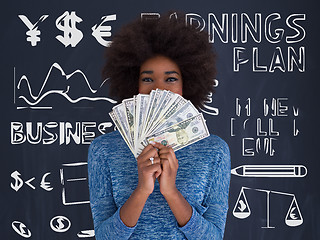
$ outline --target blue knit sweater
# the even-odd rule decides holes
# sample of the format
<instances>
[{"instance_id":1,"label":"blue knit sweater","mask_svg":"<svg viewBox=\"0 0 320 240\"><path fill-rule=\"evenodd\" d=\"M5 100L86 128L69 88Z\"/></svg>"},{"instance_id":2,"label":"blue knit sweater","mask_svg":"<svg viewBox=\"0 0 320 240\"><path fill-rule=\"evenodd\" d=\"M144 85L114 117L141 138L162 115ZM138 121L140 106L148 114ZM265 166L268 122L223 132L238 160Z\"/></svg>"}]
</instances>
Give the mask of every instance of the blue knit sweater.
<instances>
[{"instance_id":1,"label":"blue knit sweater","mask_svg":"<svg viewBox=\"0 0 320 240\"><path fill-rule=\"evenodd\" d=\"M165 199L160 192L159 184L156 179L154 190L147 201L136 225L131 228L126 226L120 218L119 212L121 207L127 200L138 184L138 173L136 160L117 130L96 138L90 145L88 157L88 167L90 198L90 204L94 223L96 240L104 239L179 239L223 239L225 225L228 206L228 197L230 177L230 157L228 145L219 137L212 135L200 141L186 147L176 152L176 156L179 162L179 166L176 179L177 188L193 208L193 212L191 218L185 226L179 227L175 218Z\"/></svg>"}]
</instances>

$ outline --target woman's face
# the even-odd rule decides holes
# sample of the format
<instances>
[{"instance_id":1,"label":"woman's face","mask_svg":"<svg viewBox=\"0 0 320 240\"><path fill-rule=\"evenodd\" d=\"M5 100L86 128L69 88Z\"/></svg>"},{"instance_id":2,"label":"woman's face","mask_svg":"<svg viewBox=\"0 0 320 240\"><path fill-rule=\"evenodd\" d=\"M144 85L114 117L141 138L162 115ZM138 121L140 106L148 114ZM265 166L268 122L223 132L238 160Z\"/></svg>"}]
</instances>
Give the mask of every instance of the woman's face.
<instances>
[{"instance_id":1,"label":"woman's face","mask_svg":"<svg viewBox=\"0 0 320 240\"><path fill-rule=\"evenodd\" d=\"M165 90L169 90L182 96L182 91L183 83L181 74L180 70L178 66L175 62L168 58L164 56L156 56L147 60L142 64L140 68L139 83L139 93L145 94L149 94L151 90L160 89Z\"/></svg>"}]
</instances>

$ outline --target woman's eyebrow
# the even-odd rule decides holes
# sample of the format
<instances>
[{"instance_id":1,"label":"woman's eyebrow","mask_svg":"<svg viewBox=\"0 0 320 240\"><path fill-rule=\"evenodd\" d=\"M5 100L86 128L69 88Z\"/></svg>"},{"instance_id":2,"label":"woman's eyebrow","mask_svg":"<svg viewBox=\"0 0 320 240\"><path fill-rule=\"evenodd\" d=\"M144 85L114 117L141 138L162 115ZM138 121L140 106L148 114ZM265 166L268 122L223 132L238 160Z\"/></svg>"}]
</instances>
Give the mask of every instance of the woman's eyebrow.
<instances>
[{"instance_id":1,"label":"woman's eyebrow","mask_svg":"<svg viewBox=\"0 0 320 240\"><path fill-rule=\"evenodd\" d=\"M175 74L180 75L177 71L165 71L164 73L167 75L171 74ZM151 70L146 70L148 71L142 71L140 74L140 75L145 74L151 74L155 73Z\"/></svg>"},{"instance_id":2,"label":"woman's eyebrow","mask_svg":"<svg viewBox=\"0 0 320 240\"><path fill-rule=\"evenodd\" d=\"M142 71L140 74L140 75L145 74L153 74L153 71Z\"/></svg>"},{"instance_id":3,"label":"woman's eyebrow","mask_svg":"<svg viewBox=\"0 0 320 240\"><path fill-rule=\"evenodd\" d=\"M164 73L168 75L170 74L174 74L181 75L177 72L175 71L167 71Z\"/></svg>"}]
</instances>

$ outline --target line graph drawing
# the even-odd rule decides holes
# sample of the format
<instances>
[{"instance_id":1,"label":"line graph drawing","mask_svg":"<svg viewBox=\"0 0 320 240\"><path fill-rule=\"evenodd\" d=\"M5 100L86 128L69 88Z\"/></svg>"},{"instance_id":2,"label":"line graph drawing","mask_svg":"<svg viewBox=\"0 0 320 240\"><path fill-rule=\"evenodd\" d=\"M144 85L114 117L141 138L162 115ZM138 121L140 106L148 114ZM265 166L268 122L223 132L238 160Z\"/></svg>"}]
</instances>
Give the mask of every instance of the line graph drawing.
<instances>
[{"instance_id":1,"label":"line graph drawing","mask_svg":"<svg viewBox=\"0 0 320 240\"><path fill-rule=\"evenodd\" d=\"M270 190L261 189L257 189L246 187L242 187L232 212L234 217L239 219L243 219L248 218L251 214L251 210L249 206L249 203L247 199L245 194L245 190L248 191L248 190L262 192L266 193L266 220L267 226L261 227L264 228L271 229L276 227L270 226L270 194L276 194L293 198L289 207L286 215L284 221L287 226L294 227L300 226L303 222L303 217L300 210L295 194L289 193Z\"/></svg>"},{"instance_id":2,"label":"line graph drawing","mask_svg":"<svg viewBox=\"0 0 320 240\"><path fill-rule=\"evenodd\" d=\"M44 99L50 95L59 95L65 98L69 103L75 104L79 102L84 100L93 101L106 101L113 104L118 102L109 97L101 96L96 96L98 91L109 79L105 79L99 87L99 89L94 89L91 85L87 77L84 72L79 69L77 69L68 74L64 70L58 62L54 62L50 67L44 79L40 89L38 93L33 92L29 78L25 75L21 76L16 85L16 67L14 67L14 71L13 76L14 80L14 104L16 104L16 98L23 100L26 105L24 106L17 106L17 110L26 108L39 109L52 109L52 106L38 106ZM84 90L89 90L90 96L83 95L74 97L70 97L70 91L72 88L70 84L71 81L76 75L80 76L80 80L79 83L84 82L86 89ZM47 89L50 82L55 81L55 80L52 76L52 72L58 70L58 72L61 76L64 82L63 83L64 85L62 89ZM16 90L22 90L23 86L25 86L28 96L21 94L22 95L17 94ZM75 86L72 87L75 88Z\"/></svg>"}]
</instances>

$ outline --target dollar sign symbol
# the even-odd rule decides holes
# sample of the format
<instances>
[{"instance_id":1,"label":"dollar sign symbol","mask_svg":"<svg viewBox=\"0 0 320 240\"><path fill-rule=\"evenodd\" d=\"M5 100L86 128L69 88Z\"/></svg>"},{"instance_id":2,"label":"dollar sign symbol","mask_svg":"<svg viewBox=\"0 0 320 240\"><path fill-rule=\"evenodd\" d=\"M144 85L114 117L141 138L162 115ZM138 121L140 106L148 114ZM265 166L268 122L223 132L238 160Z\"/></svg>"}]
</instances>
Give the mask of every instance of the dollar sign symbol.
<instances>
[{"instance_id":1,"label":"dollar sign symbol","mask_svg":"<svg viewBox=\"0 0 320 240\"><path fill-rule=\"evenodd\" d=\"M58 224L57 228L60 230L64 228L64 225L61 218L57 219Z\"/></svg>"},{"instance_id":2,"label":"dollar sign symbol","mask_svg":"<svg viewBox=\"0 0 320 240\"><path fill-rule=\"evenodd\" d=\"M60 30L64 32L64 35L59 35L55 38L65 45L65 47L69 46L70 44L73 48L74 47L80 42L83 37L83 33L78 29L76 27L76 23L78 23L82 22L82 19L75 14L75 10L70 13L66 10L61 16L56 19L56 27Z\"/></svg>"},{"instance_id":3,"label":"dollar sign symbol","mask_svg":"<svg viewBox=\"0 0 320 240\"><path fill-rule=\"evenodd\" d=\"M23 185L23 180L18 176L22 175L17 171L16 171L12 173L11 176L11 177L15 179L15 183L14 184L12 183L10 184L11 188L15 190L17 192Z\"/></svg>"}]
</instances>

